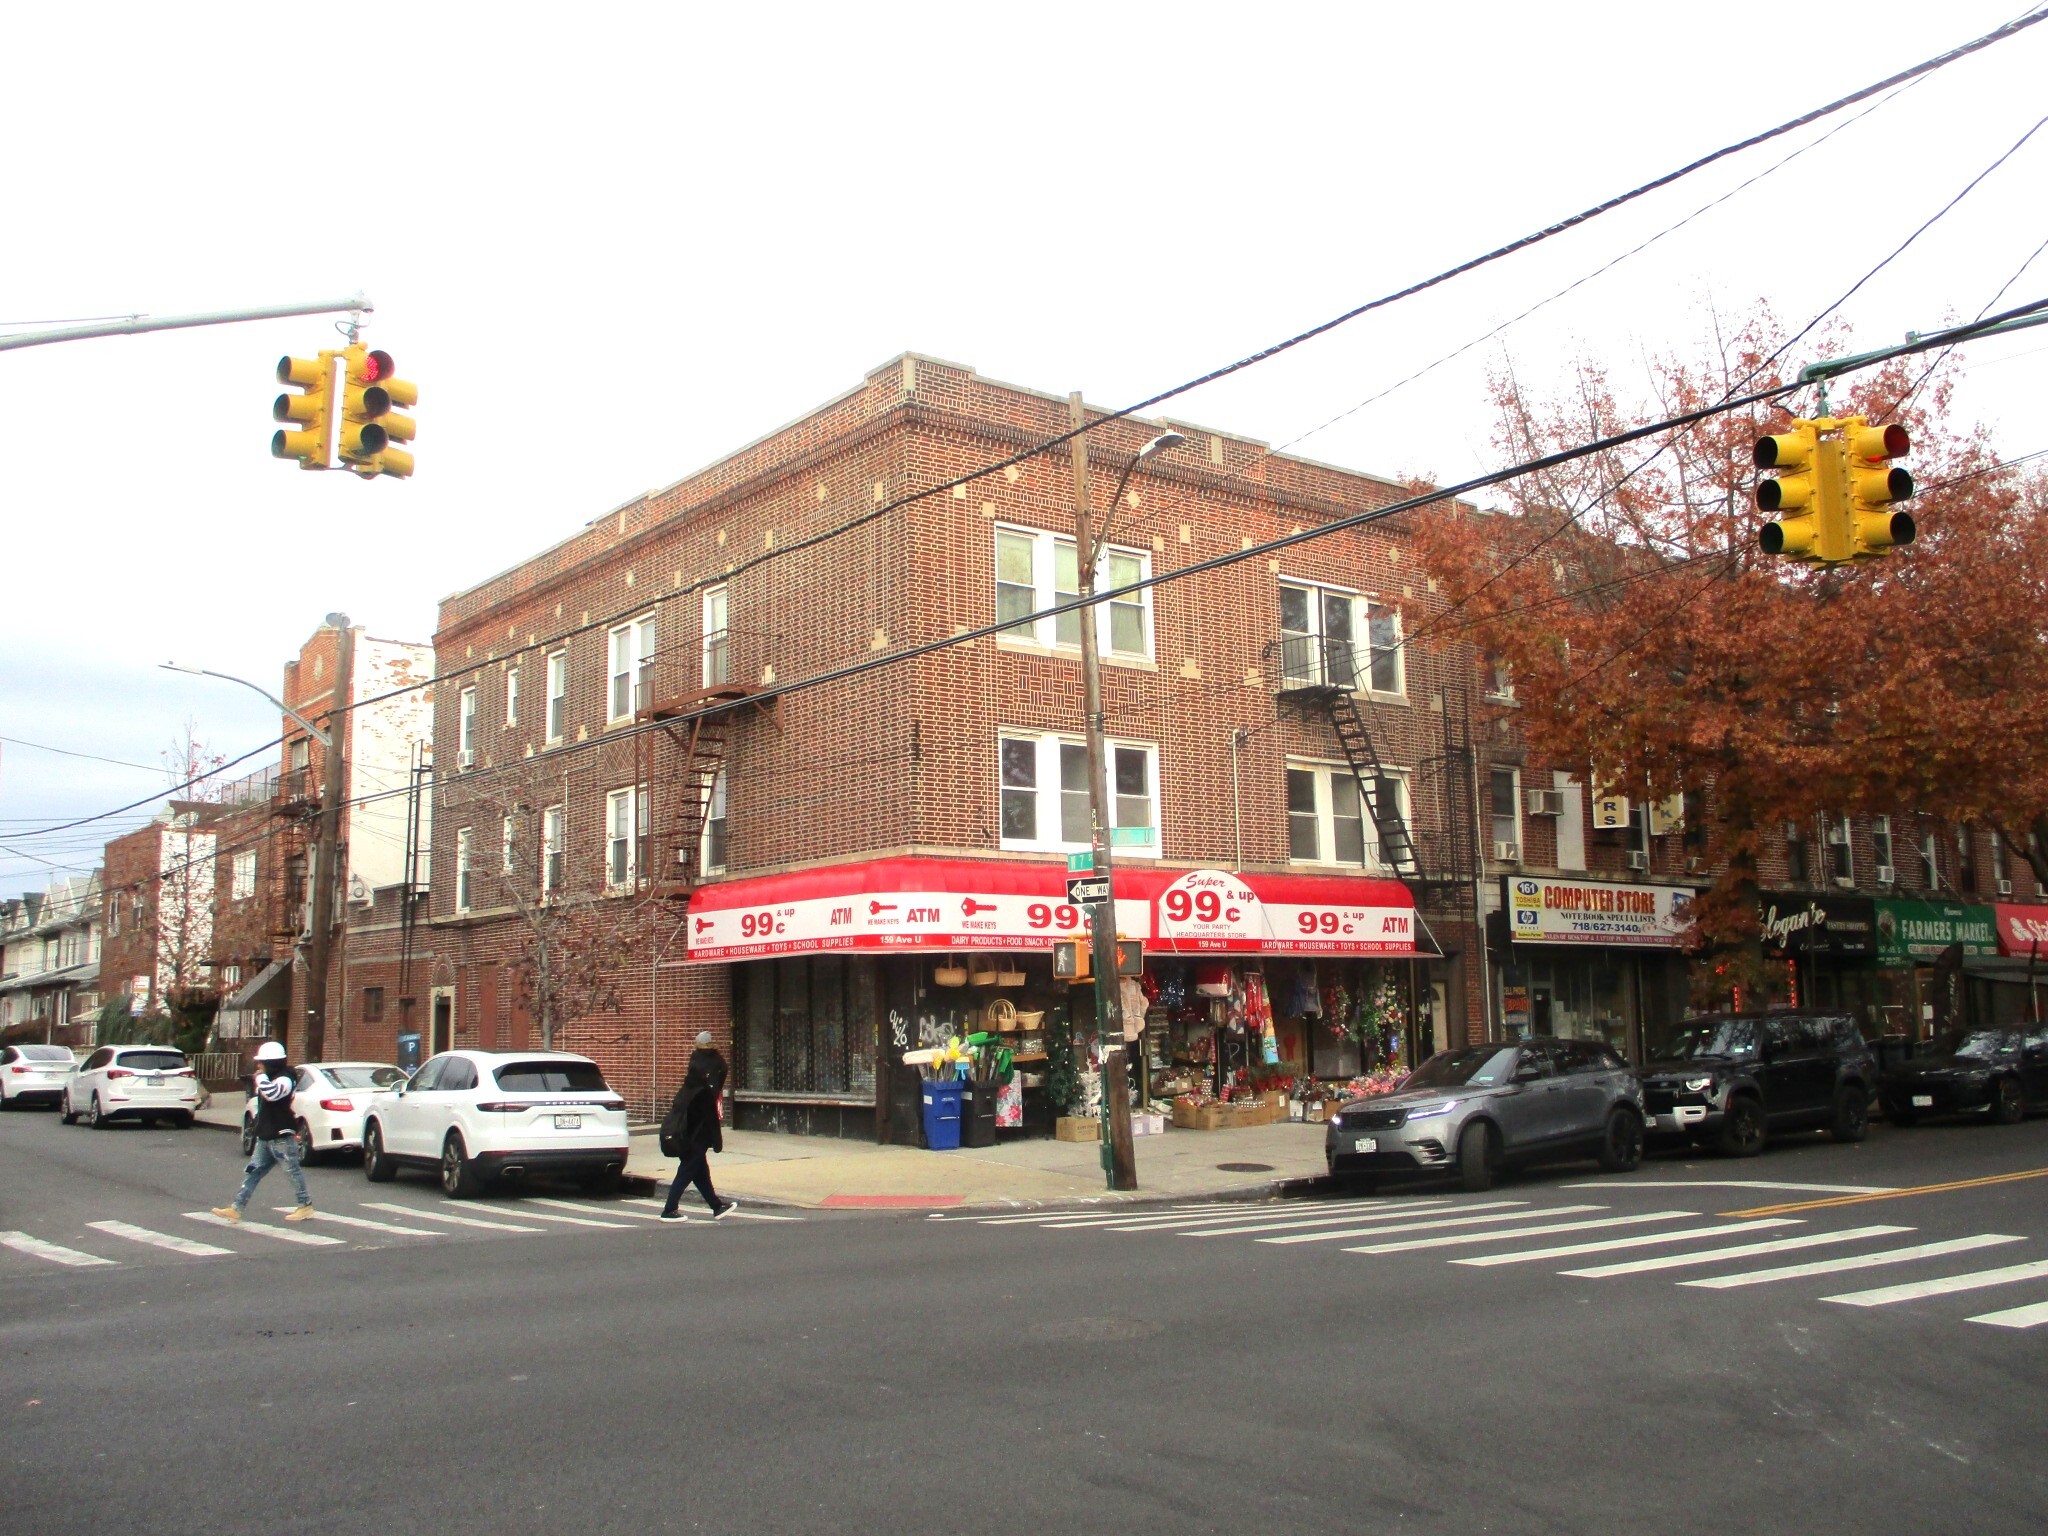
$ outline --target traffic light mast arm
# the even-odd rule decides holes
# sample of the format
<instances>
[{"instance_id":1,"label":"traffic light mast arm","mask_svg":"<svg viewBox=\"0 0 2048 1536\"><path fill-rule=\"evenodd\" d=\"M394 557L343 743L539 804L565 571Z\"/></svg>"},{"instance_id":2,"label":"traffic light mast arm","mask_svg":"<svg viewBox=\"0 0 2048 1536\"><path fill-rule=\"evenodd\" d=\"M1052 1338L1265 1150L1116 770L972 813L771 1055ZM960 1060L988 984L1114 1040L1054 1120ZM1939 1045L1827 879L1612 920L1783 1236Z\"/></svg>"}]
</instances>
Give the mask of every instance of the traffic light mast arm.
<instances>
[{"instance_id":1,"label":"traffic light mast arm","mask_svg":"<svg viewBox=\"0 0 2048 1536\"><path fill-rule=\"evenodd\" d=\"M360 293L347 299L171 316L133 315L119 320L0 336L0 351L65 341L322 314L374 312L374 305Z\"/></svg>"},{"instance_id":2,"label":"traffic light mast arm","mask_svg":"<svg viewBox=\"0 0 2048 1536\"><path fill-rule=\"evenodd\" d=\"M1989 319L1928 334L1908 333L1906 344L1814 363L1802 369L1798 377L1801 383L1820 382L1877 362L1952 345L1982 337L2031 328L2048 323L2048 299L2021 306Z\"/></svg>"}]
</instances>

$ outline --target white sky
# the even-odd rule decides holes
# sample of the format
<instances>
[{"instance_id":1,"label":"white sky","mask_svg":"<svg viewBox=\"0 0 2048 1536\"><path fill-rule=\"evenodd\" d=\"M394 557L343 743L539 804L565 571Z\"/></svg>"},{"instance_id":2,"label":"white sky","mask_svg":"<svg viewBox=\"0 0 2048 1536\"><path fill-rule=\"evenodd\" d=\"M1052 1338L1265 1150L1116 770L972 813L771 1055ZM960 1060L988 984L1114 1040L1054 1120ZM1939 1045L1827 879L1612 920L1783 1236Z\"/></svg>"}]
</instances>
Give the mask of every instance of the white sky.
<instances>
[{"instance_id":1,"label":"white sky","mask_svg":"<svg viewBox=\"0 0 2048 1536\"><path fill-rule=\"evenodd\" d=\"M790 6L422 4L347 17L272 5L87 4L15 14L0 134L10 146L0 322L51 322L370 294L378 309L368 333L420 387L417 476L407 483L304 474L267 456L275 358L330 344L320 317L0 353L6 600L0 607L0 735L129 761L123 769L0 742L0 844L72 867L138 816L39 839L21 834L162 790L159 756L187 720L228 756L275 736L275 712L243 689L155 669L166 658L254 678L274 690L284 658L334 608L390 638L430 639L439 597L518 561L643 490L669 483L829 398L904 349L942 356L1003 380L1122 406L1976 36L2018 14L2022 0L1860 5L1850 13L1772 3L1405 6L1289 3ZM1638 377L1643 355L1698 338L1708 304L1738 314L1762 296L1795 325L1822 308L2019 137L2043 111L2048 24L1941 72L1772 177L1490 344L1298 445L1302 454L1379 473L1457 478L1492 465L1484 374L1506 354L1539 380L1584 346ZM1824 131L1839 118L1716 167L1589 226L1174 403L1169 414L1283 444L1574 280ZM1844 309L1865 346L1976 313L2048 233L2048 128ZM2045 329L1974 347L1961 404L2010 456L2046 447ZM50 870L0 852L0 895L40 887ZM2007 294L2007 305L2048 294L2048 256ZM351 69L345 34L392 18Z\"/></svg>"}]
</instances>

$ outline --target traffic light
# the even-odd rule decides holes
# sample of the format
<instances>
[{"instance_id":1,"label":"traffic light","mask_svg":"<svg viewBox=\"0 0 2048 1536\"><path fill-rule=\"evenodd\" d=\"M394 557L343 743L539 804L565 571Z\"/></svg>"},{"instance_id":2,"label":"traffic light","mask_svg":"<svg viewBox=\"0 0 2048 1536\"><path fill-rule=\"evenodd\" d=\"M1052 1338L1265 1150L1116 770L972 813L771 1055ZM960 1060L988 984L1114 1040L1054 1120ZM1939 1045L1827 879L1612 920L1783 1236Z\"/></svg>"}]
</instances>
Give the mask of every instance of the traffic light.
<instances>
[{"instance_id":1,"label":"traffic light","mask_svg":"<svg viewBox=\"0 0 2048 1536\"><path fill-rule=\"evenodd\" d=\"M1915 483L1909 471L1888 462L1911 451L1910 437L1901 425L1870 426L1863 417L1851 417L1844 426L1849 472L1850 532L1853 556L1860 559L1877 559L1892 547L1912 543L1916 534L1915 520L1909 513L1892 510L1892 504L1912 497Z\"/></svg>"},{"instance_id":2,"label":"traffic light","mask_svg":"<svg viewBox=\"0 0 2048 1536\"><path fill-rule=\"evenodd\" d=\"M417 386L395 377L395 366L389 353L355 344L344 350L343 412L337 455L347 467L368 478L383 474L399 478L411 476L415 464L412 454L392 445L411 441L416 431L414 420L394 410L397 405L412 406L417 400Z\"/></svg>"},{"instance_id":3,"label":"traffic light","mask_svg":"<svg viewBox=\"0 0 2048 1536\"><path fill-rule=\"evenodd\" d=\"M331 420L331 386L334 352L322 352L314 360L282 356L276 367L277 382L304 391L299 394L285 393L277 396L273 406L273 421L295 424L297 430L282 428L273 434L271 450L275 458L296 460L302 469L327 469Z\"/></svg>"},{"instance_id":4,"label":"traffic light","mask_svg":"<svg viewBox=\"0 0 2048 1536\"><path fill-rule=\"evenodd\" d=\"M1053 973L1054 979L1074 982L1086 982L1092 980L1092 944L1085 939L1055 941Z\"/></svg>"},{"instance_id":5,"label":"traffic light","mask_svg":"<svg viewBox=\"0 0 2048 1536\"><path fill-rule=\"evenodd\" d=\"M1812 562L1824 559L1826 496L1822 490L1827 466L1815 422L1794 420L1791 432L1758 438L1752 453L1756 467L1776 471L1776 477L1760 481L1755 492L1759 509L1777 515L1759 531L1759 545L1765 554Z\"/></svg>"}]
</instances>

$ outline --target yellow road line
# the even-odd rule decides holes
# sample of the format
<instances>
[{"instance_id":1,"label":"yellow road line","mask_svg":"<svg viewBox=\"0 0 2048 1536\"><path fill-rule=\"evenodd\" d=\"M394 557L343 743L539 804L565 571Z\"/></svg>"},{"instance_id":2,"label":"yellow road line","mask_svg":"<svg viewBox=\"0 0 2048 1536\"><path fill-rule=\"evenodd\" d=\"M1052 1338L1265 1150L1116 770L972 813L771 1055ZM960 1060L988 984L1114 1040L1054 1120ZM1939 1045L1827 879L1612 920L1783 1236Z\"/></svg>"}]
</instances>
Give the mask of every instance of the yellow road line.
<instances>
[{"instance_id":1,"label":"yellow road line","mask_svg":"<svg viewBox=\"0 0 2048 1536\"><path fill-rule=\"evenodd\" d=\"M1983 1187L2048 1176L2047 1168L1959 1181L1898 1189L1874 1193L1837 1196L1802 1202L1787 1203L1718 1213L1725 1218L1752 1218L1777 1216L1790 1213L1884 1200Z\"/></svg>"}]
</instances>

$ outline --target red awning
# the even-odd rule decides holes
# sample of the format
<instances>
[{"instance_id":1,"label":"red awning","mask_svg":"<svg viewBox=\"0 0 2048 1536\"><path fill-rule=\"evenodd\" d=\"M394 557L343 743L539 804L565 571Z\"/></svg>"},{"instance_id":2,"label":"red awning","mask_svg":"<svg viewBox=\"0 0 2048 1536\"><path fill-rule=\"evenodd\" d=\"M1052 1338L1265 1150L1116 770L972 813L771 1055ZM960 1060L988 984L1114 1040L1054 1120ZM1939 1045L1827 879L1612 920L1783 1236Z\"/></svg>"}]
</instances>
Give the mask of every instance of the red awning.
<instances>
[{"instance_id":1,"label":"red awning","mask_svg":"<svg viewBox=\"0 0 2048 1536\"><path fill-rule=\"evenodd\" d=\"M1999 903L1994 906L1995 922L2000 952L2009 956L2028 957L2034 954L2037 947L2042 960L2048 963L2048 906Z\"/></svg>"},{"instance_id":2,"label":"red awning","mask_svg":"<svg viewBox=\"0 0 2048 1536\"><path fill-rule=\"evenodd\" d=\"M819 952L939 952L963 950L1043 950L1086 931L1084 912L1066 900L1067 870L1051 864L902 857L719 883L692 893L689 910L689 958L704 962ZM1252 874L1125 865L1116 873L1117 925L1122 937L1140 939L1148 952L1409 957L1428 955L1409 890L1397 880L1327 875Z\"/></svg>"}]
</instances>

